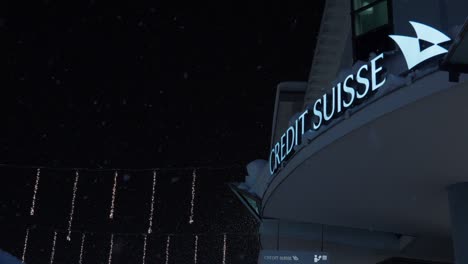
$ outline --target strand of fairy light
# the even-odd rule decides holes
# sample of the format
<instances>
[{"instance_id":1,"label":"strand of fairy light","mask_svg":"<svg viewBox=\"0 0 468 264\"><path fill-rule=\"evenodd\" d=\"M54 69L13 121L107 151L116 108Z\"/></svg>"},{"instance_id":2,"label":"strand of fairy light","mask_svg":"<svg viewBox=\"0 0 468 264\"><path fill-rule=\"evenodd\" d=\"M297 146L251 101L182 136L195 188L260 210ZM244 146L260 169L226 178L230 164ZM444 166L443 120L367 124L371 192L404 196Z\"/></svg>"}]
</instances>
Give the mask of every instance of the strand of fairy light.
<instances>
[{"instance_id":1,"label":"strand of fairy light","mask_svg":"<svg viewBox=\"0 0 468 264\"><path fill-rule=\"evenodd\" d=\"M108 264L111 264L112 260L113 244L113 240L114 234L111 234L110 247L108 257Z\"/></svg>"},{"instance_id":2,"label":"strand of fairy light","mask_svg":"<svg viewBox=\"0 0 468 264\"><path fill-rule=\"evenodd\" d=\"M223 255L222 264L226 264L226 260L227 244L227 235L225 232L223 239Z\"/></svg>"},{"instance_id":3,"label":"strand of fairy light","mask_svg":"<svg viewBox=\"0 0 468 264\"><path fill-rule=\"evenodd\" d=\"M152 233L153 219L154 211L155 193L155 188L157 180L157 170L153 171L153 177L152 192L150 209L149 224L148 230L148 234L150 234Z\"/></svg>"},{"instance_id":4,"label":"strand of fairy light","mask_svg":"<svg viewBox=\"0 0 468 264\"><path fill-rule=\"evenodd\" d=\"M27 227L26 232L24 243L22 255L22 263L25 263L25 258L27 249L29 234L29 227L28 229Z\"/></svg>"},{"instance_id":5,"label":"strand of fairy light","mask_svg":"<svg viewBox=\"0 0 468 264\"><path fill-rule=\"evenodd\" d=\"M197 264L198 260L198 235L195 235L194 251L194 264Z\"/></svg>"},{"instance_id":6,"label":"strand of fairy light","mask_svg":"<svg viewBox=\"0 0 468 264\"><path fill-rule=\"evenodd\" d=\"M196 180L196 171L194 168L192 175L192 184L191 201L190 216L189 220L189 224L195 223L194 222L194 212L195 198Z\"/></svg>"},{"instance_id":7,"label":"strand of fairy light","mask_svg":"<svg viewBox=\"0 0 468 264\"><path fill-rule=\"evenodd\" d=\"M116 171L115 170L114 176L114 180L112 192L112 197L110 211L109 218L112 219L113 219L114 215L114 206L116 193L117 183L118 172Z\"/></svg>"},{"instance_id":8,"label":"strand of fairy light","mask_svg":"<svg viewBox=\"0 0 468 264\"><path fill-rule=\"evenodd\" d=\"M73 189L72 200L71 204L71 208L68 225L68 232L66 240L71 241L71 230L73 218L74 211L75 205L76 194L78 185L79 177L79 173L77 170L75 173L75 179Z\"/></svg>"},{"instance_id":9,"label":"strand of fairy light","mask_svg":"<svg viewBox=\"0 0 468 264\"><path fill-rule=\"evenodd\" d=\"M146 234L142 235L144 236L143 253L142 258L142 264L145 264L146 256L147 240L147 236Z\"/></svg>"},{"instance_id":10,"label":"strand of fairy light","mask_svg":"<svg viewBox=\"0 0 468 264\"><path fill-rule=\"evenodd\" d=\"M51 251L50 260L50 264L53 264L55 256L56 239L57 237L57 231L54 231L53 242Z\"/></svg>"},{"instance_id":11,"label":"strand of fairy light","mask_svg":"<svg viewBox=\"0 0 468 264\"><path fill-rule=\"evenodd\" d=\"M170 251L169 253L170 245L170 235L167 236L166 245L165 260L165 264L169 264L169 255Z\"/></svg>"},{"instance_id":12,"label":"strand of fairy light","mask_svg":"<svg viewBox=\"0 0 468 264\"><path fill-rule=\"evenodd\" d=\"M80 251L79 260L79 264L82 264L84 251L85 235L85 233L82 233L81 242Z\"/></svg>"},{"instance_id":13,"label":"strand of fairy light","mask_svg":"<svg viewBox=\"0 0 468 264\"><path fill-rule=\"evenodd\" d=\"M30 210L30 214L32 217L35 213L36 196L37 194L39 184L40 176L40 168L37 168L36 175L36 179L33 194L32 200L32 204Z\"/></svg>"}]
</instances>

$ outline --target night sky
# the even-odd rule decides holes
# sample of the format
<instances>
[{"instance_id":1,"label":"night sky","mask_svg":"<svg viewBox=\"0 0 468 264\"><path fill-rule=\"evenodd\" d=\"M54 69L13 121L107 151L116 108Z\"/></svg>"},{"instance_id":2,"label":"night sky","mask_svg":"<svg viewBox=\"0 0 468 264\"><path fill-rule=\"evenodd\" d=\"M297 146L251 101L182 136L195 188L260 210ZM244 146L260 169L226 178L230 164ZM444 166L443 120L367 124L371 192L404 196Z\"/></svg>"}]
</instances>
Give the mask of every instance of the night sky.
<instances>
[{"instance_id":1,"label":"night sky","mask_svg":"<svg viewBox=\"0 0 468 264\"><path fill-rule=\"evenodd\" d=\"M108 246L111 233L124 233L115 239L113 263L141 263L142 233L146 230L151 193L152 172L131 169L162 168L158 174L155 232L149 239L147 263L164 260L165 234L174 234L171 263L193 263L193 233L201 233L199 263L221 263L223 233L227 231L229 246L227 263L255 263L259 247L255 233L258 225L226 186L226 182L242 180L246 173L244 165L257 158L267 159L276 86L280 81L306 81L309 71L322 10L322 1L238 2L204 5L196 1L184 2L128 1L124 4L95 0L76 2L46 0L24 3L17 1L0 2L0 60L2 70L0 76L1 97L0 162L24 168L0 167L0 248L21 257L26 226L32 229L27 257L28 263L48 263L53 230L59 230L56 263L77 263L80 234L76 233L70 243L64 241L67 224L75 171L55 168L77 168L110 169L101 171L81 169L73 229L89 231L89 251L84 263L107 263ZM189 226L188 219L191 193L192 167L199 167L195 224ZM38 197L38 212L36 216L28 216L36 173L35 166L43 166ZM115 167L119 169L115 220L107 219Z\"/></svg>"}]
</instances>

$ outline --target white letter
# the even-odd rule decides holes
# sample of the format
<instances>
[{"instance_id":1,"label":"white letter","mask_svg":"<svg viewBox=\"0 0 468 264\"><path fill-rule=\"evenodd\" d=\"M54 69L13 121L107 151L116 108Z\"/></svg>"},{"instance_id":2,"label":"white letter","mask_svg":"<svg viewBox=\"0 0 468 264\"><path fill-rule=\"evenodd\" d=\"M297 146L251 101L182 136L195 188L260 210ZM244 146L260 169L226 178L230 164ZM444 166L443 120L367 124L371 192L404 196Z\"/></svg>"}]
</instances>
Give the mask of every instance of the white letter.
<instances>
[{"instance_id":1,"label":"white letter","mask_svg":"<svg viewBox=\"0 0 468 264\"><path fill-rule=\"evenodd\" d=\"M332 90L332 98L330 101L332 105L332 109L330 114L328 116L327 111L327 94L324 94L323 97L323 113L324 119L325 121L329 121L333 116L335 111L335 87L333 87Z\"/></svg>"},{"instance_id":2,"label":"white letter","mask_svg":"<svg viewBox=\"0 0 468 264\"><path fill-rule=\"evenodd\" d=\"M296 119L295 124L295 145L298 145L298 119Z\"/></svg>"},{"instance_id":3,"label":"white letter","mask_svg":"<svg viewBox=\"0 0 468 264\"><path fill-rule=\"evenodd\" d=\"M313 128L314 130L318 130L320 128L322 121L322 112L318 111L317 106L320 102L321 105L321 100L320 98L316 100L314 104L314 108L313 111L315 116L319 117L319 121L318 124L313 123Z\"/></svg>"},{"instance_id":4,"label":"white letter","mask_svg":"<svg viewBox=\"0 0 468 264\"><path fill-rule=\"evenodd\" d=\"M272 175L276 169L277 168L276 164L276 160L274 161L274 165L275 165L272 169L272 156L274 156L274 148L273 148L270 153L270 159L269 157L270 165L270 174ZM274 157L273 158L274 160Z\"/></svg>"},{"instance_id":5,"label":"white letter","mask_svg":"<svg viewBox=\"0 0 468 264\"><path fill-rule=\"evenodd\" d=\"M285 155L284 150L283 152L285 146L286 146L284 143L284 139L286 135L287 134L283 134L281 137L280 142L281 142L281 146L280 150L281 154L281 160L282 162L285 158Z\"/></svg>"},{"instance_id":6,"label":"white letter","mask_svg":"<svg viewBox=\"0 0 468 264\"><path fill-rule=\"evenodd\" d=\"M279 150L280 148L279 143L278 141L275 145L274 149L275 151L275 157L277 165L280 165L281 163L281 161L279 155Z\"/></svg>"},{"instance_id":7,"label":"white letter","mask_svg":"<svg viewBox=\"0 0 468 264\"><path fill-rule=\"evenodd\" d=\"M340 113L342 110L342 101L341 97L342 99L341 92L341 83L338 83L336 87L337 87L337 113Z\"/></svg>"},{"instance_id":8,"label":"white letter","mask_svg":"<svg viewBox=\"0 0 468 264\"><path fill-rule=\"evenodd\" d=\"M380 59L383 59L384 55L382 52L380 55L371 60L371 64L372 80L372 91L376 90L384 84L386 80L386 78L385 78L378 84L376 84L376 81L377 73L381 71L382 69L382 67L381 66L377 68L376 67L376 61Z\"/></svg>"},{"instance_id":9,"label":"white letter","mask_svg":"<svg viewBox=\"0 0 468 264\"><path fill-rule=\"evenodd\" d=\"M353 102L355 97L355 90L351 87L348 86L347 83L350 79L353 80L355 80L354 79L353 75L348 75L343 83L343 91L351 95L351 97L349 103L346 103L344 99L343 102L344 109L345 108L347 108L352 105Z\"/></svg>"},{"instance_id":10,"label":"white letter","mask_svg":"<svg viewBox=\"0 0 468 264\"><path fill-rule=\"evenodd\" d=\"M307 108L301 115L302 116L299 116L298 120L302 120L301 125L301 139L305 131L305 116L308 112Z\"/></svg>"},{"instance_id":11,"label":"white letter","mask_svg":"<svg viewBox=\"0 0 468 264\"><path fill-rule=\"evenodd\" d=\"M364 70L368 71L368 65L363 65L358 71L356 78L357 82L361 84L365 85L365 89L363 93L361 95L359 92L357 88L356 91L356 98L359 99L360 99L366 96L368 92L369 88L369 80L366 78L361 77L361 72Z\"/></svg>"},{"instance_id":12,"label":"white letter","mask_svg":"<svg viewBox=\"0 0 468 264\"><path fill-rule=\"evenodd\" d=\"M292 150L295 144L294 145L295 139L295 133L294 128L295 127L291 126L287 129L286 133L287 137L286 138L286 155L288 155ZM289 139L289 132L292 132L292 140L290 140ZM291 141L291 143L289 142Z\"/></svg>"}]
</instances>

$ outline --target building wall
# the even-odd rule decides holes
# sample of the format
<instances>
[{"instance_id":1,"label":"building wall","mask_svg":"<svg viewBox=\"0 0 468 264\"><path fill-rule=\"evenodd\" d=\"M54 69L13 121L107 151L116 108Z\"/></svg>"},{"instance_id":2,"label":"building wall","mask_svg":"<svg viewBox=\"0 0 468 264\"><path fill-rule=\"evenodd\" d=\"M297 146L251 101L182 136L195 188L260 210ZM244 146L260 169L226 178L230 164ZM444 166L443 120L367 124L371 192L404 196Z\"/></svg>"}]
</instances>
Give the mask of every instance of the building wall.
<instances>
[{"instance_id":1,"label":"building wall","mask_svg":"<svg viewBox=\"0 0 468 264\"><path fill-rule=\"evenodd\" d=\"M393 18L394 34L412 36L416 34L408 21L414 21L423 23L440 30L452 37L457 33L455 26L460 25L464 22L468 13L466 8L467 0L393 0ZM448 262L453 261L451 239L446 237L442 238L419 236L401 251L391 252L387 250L375 249L352 245L325 241L323 251L328 252L332 263L361 264L374 264L389 258L398 256L411 258L428 259L435 261ZM265 228L260 230L263 249L319 251L322 245L318 232L308 231L312 237L304 237L306 232L286 233L280 228L273 225L269 231ZM346 44L340 56L339 67L340 71L349 70L353 62L352 37L350 33L346 39ZM394 55L393 61L386 62L395 68L390 69L392 73L398 75L403 67L403 57ZM307 94L314 92L320 94L324 92L317 87L313 87L310 79ZM287 119L284 115L281 119L280 131L283 131ZM449 79L446 73L437 73L444 76L438 79L445 82ZM297 109L298 105L294 103L294 107L285 107L286 112L292 112L292 108ZM316 65L317 68L311 70L311 74L316 70L321 70L320 65ZM327 86L322 88L328 89L333 86L332 82ZM409 86L411 77L406 76ZM428 70L423 67L417 72ZM312 100L306 96L305 101ZM344 19L351 21L349 16ZM430 80L423 76L423 80ZM320 48L320 42L316 45ZM468 85L467 83L457 85ZM285 218L278 221L285 221ZM338 74L333 78L338 78ZM436 66L435 62L432 66ZM266 219L274 221L274 219Z\"/></svg>"},{"instance_id":2,"label":"building wall","mask_svg":"<svg viewBox=\"0 0 468 264\"><path fill-rule=\"evenodd\" d=\"M280 138L290 125L289 122L295 114L301 112L302 108L302 99L304 95L307 88L307 82L281 82L277 87L276 101L274 110L272 126L271 147L273 147L275 143L279 141Z\"/></svg>"},{"instance_id":3,"label":"building wall","mask_svg":"<svg viewBox=\"0 0 468 264\"><path fill-rule=\"evenodd\" d=\"M395 236L396 247L392 245L392 234L385 233L328 226L323 231L321 225L309 223L296 223L283 220L265 219L262 223L260 228L262 249L267 250L301 251L318 252L324 252L328 253L331 263L336 264L375 264L394 257L433 261L448 263L453 262L452 248L450 239L437 237L419 237L411 239L407 243L401 242ZM323 245L322 242L322 230L323 232Z\"/></svg>"},{"instance_id":4,"label":"building wall","mask_svg":"<svg viewBox=\"0 0 468 264\"><path fill-rule=\"evenodd\" d=\"M415 35L414 31L407 21L414 21L429 25L442 31L452 36L457 33L454 28L458 25L462 25L466 19L468 15L466 7L466 0L393 0L394 26L395 33L399 35Z\"/></svg>"},{"instance_id":5,"label":"building wall","mask_svg":"<svg viewBox=\"0 0 468 264\"><path fill-rule=\"evenodd\" d=\"M400 35L414 36L415 33L412 27L410 26L409 21L413 21L422 23L430 25L435 28L441 29L441 23L440 10L439 6L440 2L439 0L393 0L393 9L394 31L395 34Z\"/></svg>"},{"instance_id":6,"label":"building wall","mask_svg":"<svg viewBox=\"0 0 468 264\"><path fill-rule=\"evenodd\" d=\"M463 24L468 17L468 13L467 6L468 2L463 0L443 0L448 3L448 25L459 25Z\"/></svg>"}]
</instances>

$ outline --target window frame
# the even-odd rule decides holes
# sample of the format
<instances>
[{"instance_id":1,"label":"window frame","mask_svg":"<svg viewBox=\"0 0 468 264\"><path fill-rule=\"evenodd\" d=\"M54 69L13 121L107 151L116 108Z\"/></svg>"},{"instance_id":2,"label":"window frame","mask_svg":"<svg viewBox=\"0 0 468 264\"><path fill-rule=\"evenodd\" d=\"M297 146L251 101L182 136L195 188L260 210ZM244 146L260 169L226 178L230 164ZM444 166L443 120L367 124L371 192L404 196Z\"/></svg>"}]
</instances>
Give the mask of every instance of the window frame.
<instances>
[{"instance_id":1,"label":"window frame","mask_svg":"<svg viewBox=\"0 0 468 264\"><path fill-rule=\"evenodd\" d=\"M231 183L228 183L229 188L233 191L235 195L248 210L251 214L257 221L261 222L261 213L262 207L261 199L251 194L244 190L238 188L235 184ZM246 199L247 198L253 200L256 204L258 212L256 211Z\"/></svg>"},{"instance_id":2,"label":"window frame","mask_svg":"<svg viewBox=\"0 0 468 264\"><path fill-rule=\"evenodd\" d=\"M357 57L357 48L356 43L358 39L364 36L367 36L375 32L384 29L386 29L393 33L394 28L393 9L393 0L377 0L371 3L361 7L355 10L354 4L354 0L350 0L351 4L351 13L350 11L351 18L352 40L353 57L353 61L356 62L358 58ZM387 1L388 19L387 24L382 25L375 28L369 31L358 36L356 36L355 22L356 22L355 15L369 8L384 2Z\"/></svg>"}]
</instances>

